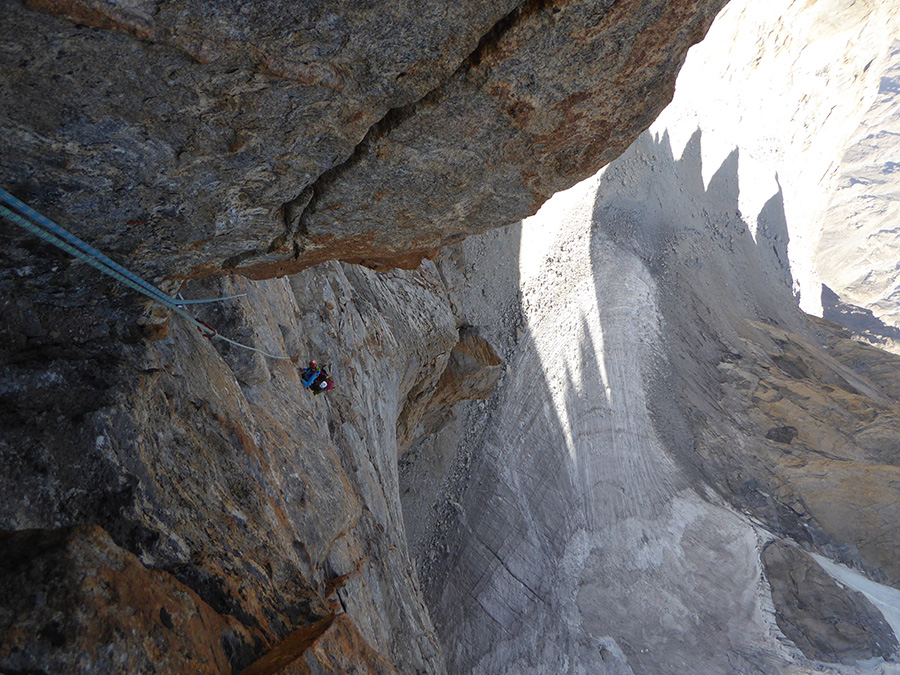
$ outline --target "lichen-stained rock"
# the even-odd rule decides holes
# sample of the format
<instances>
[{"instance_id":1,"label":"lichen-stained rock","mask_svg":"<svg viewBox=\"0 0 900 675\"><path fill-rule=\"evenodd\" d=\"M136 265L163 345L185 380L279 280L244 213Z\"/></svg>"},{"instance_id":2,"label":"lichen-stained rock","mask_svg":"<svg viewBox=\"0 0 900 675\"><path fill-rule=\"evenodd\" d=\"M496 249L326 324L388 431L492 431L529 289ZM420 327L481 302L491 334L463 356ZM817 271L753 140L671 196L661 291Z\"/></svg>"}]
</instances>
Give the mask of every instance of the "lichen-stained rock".
<instances>
[{"instance_id":1,"label":"lichen-stained rock","mask_svg":"<svg viewBox=\"0 0 900 675\"><path fill-rule=\"evenodd\" d=\"M132 554L118 547L99 526L82 526L64 529L0 533L0 668L5 672L186 672L215 674L229 672L229 653L233 648L252 649L253 641L262 639L258 632L246 627L233 617L217 613L192 590L164 571L148 569Z\"/></svg>"},{"instance_id":2,"label":"lichen-stained rock","mask_svg":"<svg viewBox=\"0 0 900 675\"><path fill-rule=\"evenodd\" d=\"M216 613L198 594L166 572L148 569L132 554L118 547L99 526L79 526L54 530L31 530L0 533L0 660L10 672L42 671L47 672L187 672L216 674L230 672L238 650L243 658L259 648L264 637L233 617ZM247 675L269 675L275 673L311 674L327 667L332 672L352 672L385 675L397 672L391 663L366 643L348 615L328 615L296 630L241 672Z\"/></svg>"},{"instance_id":3,"label":"lichen-stained rock","mask_svg":"<svg viewBox=\"0 0 900 675\"><path fill-rule=\"evenodd\" d=\"M2 324L2 347L18 354L18 361L4 365L0 446L5 469L0 479L0 527L7 531L101 526L140 570L120 581L123 589L157 573L192 592L236 632L225 654L225 672L244 669L296 631L338 611L347 614L341 633L327 630L303 656L312 672L348 672L363 665L330 650L371 659L371 672L443 673L443 659L407 550L399 501L397 419L411 393L421 381L437 382L458 335L443 287L432 263L412 272L381 273L330 262L287 279L253 282L239 276L196 281L182 290L189 297L246 294L231 302L191 307L197 316L229 337L284 359L275 359L206 337L176 317L154 327L155 340L118 344L114 337L95 335L69 346L60 346L59 337L37 329L27 340L11 324ZM23 652L16 657L40 663L69 663L72 654L38 640L36 624L22 633ZM312 357L327 367L338 386L318 397L301 386L297 369ZM113 620L128 608L99 602L81 614L76 604L60 607L59 621L92 622L103 612ZM42 326L61 309L25 304L17 309ZM113 653L131 654L139 639L127 635L106 643ZM24 579L21 592L39 597L47 583ZM82 317L86 326L118 316L99 309ZM20 550L22 566L40 551ZM6 653L0 656L0 670L14 668ZM28 383L45 382L43 394L29 388Z\"/></svg>"},{"instance_id":4,"label":"lichen-stained rock","mask_svg":"<svg viewBox=\"0 0 900 675\"><path fill-rule=\"evenodd\" d=\"M279 2L221 3L102 0L3 0L0 64L0 183L107 251L156 275L203 276L234 267L259 278L285 274L331 258L411 268L441 245L469 233L510 223L535 210L551 193L586 176L621 152L666 104L687 48L701 37L724 0L547 2L527 0L370 4L332 0L296 6Z\"/></svg>"},{"instance_id":5,"label":"lichen-stained rock","mask_svg":"<svg viewBox=\"0 0 900 675\"><path fill-rule=\"evenodd\" d=\"M842 587L807 554L795 547L776 540L767 545L761 554L767 578L771 587L777 625L803 652L808 658L831 662L854 664L858 661L876 657L889 660L900 646L892 630L880 612L863 594Z\"/></svg>"}]
</instances>

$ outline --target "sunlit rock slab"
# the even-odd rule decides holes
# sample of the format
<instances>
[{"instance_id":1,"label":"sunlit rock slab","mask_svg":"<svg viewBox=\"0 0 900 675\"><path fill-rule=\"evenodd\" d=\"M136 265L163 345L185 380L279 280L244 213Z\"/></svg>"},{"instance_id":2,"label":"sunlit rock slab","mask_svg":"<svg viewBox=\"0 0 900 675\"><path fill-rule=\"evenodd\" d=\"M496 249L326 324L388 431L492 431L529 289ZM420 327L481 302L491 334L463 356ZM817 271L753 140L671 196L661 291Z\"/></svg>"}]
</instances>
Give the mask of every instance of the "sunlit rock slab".
<instances>
[{"instance_id":1,"label":"sunlit rock slab","mask_svg":"<svg viewBox=\"0 0 900 675\"><path fill-rule=\"evenodd\" d=\"M878 96L865 115L840 163L839 183L826 212L820 241L815 255L819 276L843 301L870 310L876 318L897 330L900 326L900 276L897 222L900 215L900 185L898 179L900 139L900 43L893 42L887 66L882 70ZM896 330L890 333L895 352L898 348Z\"/></svg>"}]
</instances>

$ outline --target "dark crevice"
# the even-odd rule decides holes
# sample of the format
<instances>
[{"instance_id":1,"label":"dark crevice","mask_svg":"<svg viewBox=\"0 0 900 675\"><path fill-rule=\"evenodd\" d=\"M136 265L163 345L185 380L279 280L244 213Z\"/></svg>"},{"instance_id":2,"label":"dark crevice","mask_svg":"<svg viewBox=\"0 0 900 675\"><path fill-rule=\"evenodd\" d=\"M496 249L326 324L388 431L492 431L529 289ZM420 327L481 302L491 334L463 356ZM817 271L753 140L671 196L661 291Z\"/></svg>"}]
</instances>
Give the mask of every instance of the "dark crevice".
<instances>
[{"instance_id":1,"label":"dark crevice","mask_svg":"<svg viewBox=\"0 0 900 675\"><path fill-rule=\"evenodd\" d=\"M256 249L238 254L224 261L223 268L234 268L249 258L265 253L272 253L276 251L291 248L295 258L300 257L296 242L291 243L295 237L306 235L305 230L301 222L301 216L309 204L314 194L314 187L311 183L305 187L297 197L282 204L278 211L284 226L284 231L272 240L266 250Z\"/></svg>"},{"instance_id":2,"label":"dark crevice","mask_svg":"<svg viewBox=\"0 0 900 675\"><path fill-rule=\"evenodd\" d=\"M492 52L500 42L504 35L523 20L540 13L559 3L555 0L528 0L513 10L495 24L490 31L483 36L475 50L471 53L463 63L461 67L466 69L479 66L483 58ZM558 9L553 12L557 13Z\"/></svg>"},{"instance_id":3,"label":"dark crevice","mask_svg":"<svg viewBox=\"0 0 900 675\"><path fill-rule=\"evenodd\" d=\"M281 208L281 212L284 223L285 229L288 234L304 234L301 221L301 217L314 195L314 189L312 185L309 185L294 199L283 204Z\"/></svg>"},{"instance_id":4,"label":"dark crevice","mask_svg":"<svg viewBox=\"0 0 900 675\"><path fill-rule=\"evenodd\" d=\"M236 268L244 262L256 256L271 252L279 247L278 242L287 235L281 235L274 240L268 249L253 249L241 252L225 260L222 264L222 269L232 269Z\"/></svg>"},{"instance_id":5,"label":"dark crevice","mask_svg":"<svg viewBox=\"0 0 900 675\"><path fill-rule=\"evenodd\" d=\"M291 234L297 236L305 236L308 232L307 219L310 214L315 213L318 199L329 186L334 183L344 174L359 163L369 154L378 142L405 121L414 115L417 109L431 97L440 96L438 92L443 83L435 89L426 94L422 99L402 107L390 109L379 121L372 125L363 138L357 145L349 157L344 162L329 169L322 173L311 186L304 191L310 190L310 198L302 212L298 214L295 227Z\"/></svg>"}]
</instances>

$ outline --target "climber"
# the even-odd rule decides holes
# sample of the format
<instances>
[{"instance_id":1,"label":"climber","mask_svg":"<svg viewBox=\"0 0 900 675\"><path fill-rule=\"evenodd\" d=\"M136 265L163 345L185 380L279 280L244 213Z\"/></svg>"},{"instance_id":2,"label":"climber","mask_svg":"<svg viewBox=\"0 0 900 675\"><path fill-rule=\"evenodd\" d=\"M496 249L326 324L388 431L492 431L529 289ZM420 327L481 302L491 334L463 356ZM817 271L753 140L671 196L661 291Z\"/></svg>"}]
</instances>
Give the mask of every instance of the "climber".
<instances>
[{"instance_id":1,"label":"climber","mask_svg":"<svg viewBox=\"0 0 900 675\"><path fill-rule=\"evenodd\" d=\"M303 386L312 390L314 395L333 389L335 385L331 377L327 372L324 367L319 367L316 361L309 361L309 365L301 374L301 382Z\"/></svg>"},{"instance_id":2,"label":"climber","mask_svg":"<svg viewBox=\"0 0 900 675\"><path fill-rule=\"evenodd\" d=\"M315 396L323 392L334 388L334 383L331 377L323 367L309 386Z\"/></svg>"},{"instance_id":3,"label":"climber","mask_svg":"<svg viewBox=\"0 0 900 675\"><path fill-rule=\"evenodd\" d=\"M301 372L301 382L305 388L310 388L322 371L315 360L311 360L307 368Z\"/></svg>"},{"instance_id":4,"label":"climber","mask_svg":"<svg viewBox=\"0 0 900 675\"><path fill-rule=\"evenodd\" d=\"M330 375L327 374L323 369L322 373L323 377L318 378L312 385L313 395L317 395L325 391L333 389L335 385Z\"/></svg>"}]
</instances>

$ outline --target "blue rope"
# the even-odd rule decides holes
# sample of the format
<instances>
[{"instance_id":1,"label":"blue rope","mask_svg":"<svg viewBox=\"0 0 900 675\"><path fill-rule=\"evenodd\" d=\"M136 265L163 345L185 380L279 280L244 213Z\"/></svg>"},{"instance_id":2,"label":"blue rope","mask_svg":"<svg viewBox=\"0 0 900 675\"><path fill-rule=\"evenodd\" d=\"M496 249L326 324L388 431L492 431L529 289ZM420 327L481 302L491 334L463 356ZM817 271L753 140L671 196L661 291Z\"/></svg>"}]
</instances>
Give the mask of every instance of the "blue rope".
<instances>
[{"instance_id":1,"label":"blue rope","mask_svg":"<svg viewBox=\"0 0 900 675\"><path fill-rule=\"evenodd\" d=\"M205 334L209 332L203 328L204 324L198 321L179 306L169 301L168 296L160 292L154 293L149 292L144 286L138 284L132 280L131 275L126 276L107 266L100 260L88 255L52 233L38 227L0 204L0 214L12 222L68 253L144 295L166 306L181 315L201 330Z\"/></svg>"},{"instance_id":2,"label":"blue rope","mask_svg":"<svg viewBox=\"0 0 900 675\"><path fill-rule=\"evenodd\" d=\"M118 273L117 279L124 282L120 277L124 277L147 291L139 291L150 297L156 296L166 306L207 303L244 297L246 294L210 299L186 300L173 298L117 263L98 250L58 225L0 187L0 200L58 238L53 240L49 239L31 227L18 222L23 227L61 248L60 239L73 246L84 254L73 252L69 249L62 249L83 260L93 259L101 263L109 270ZM104 269L104 273L113 274ZM133 284L127 284L137 290Z\"/></svg>"},{"instance_id":3,"label":"blue rope","mask_svg":"<svg viewBox=\"0 0 900 675\"><path fill-rule=\"evenodd\" d=\"M163 305L184 318L193 325L206 337L211 338L216 337L229 343L248 350L257 352L274 359L289 360L290 357L274 355L259 349L242 344L218 334L216 330L187 313L180 305L211 302L242 297L247 294L242 294L223 298L202 300L186 300L172 298L136 275L112 260L96 249L51 221L38 212L0 188L0 200L8 206L0 205L0 215L29 232L50 243L145 296ZM19 213L12 211L7 206L14 207ZM27 216L36 222L31 221L22 216Z\"/></svg>"}]
</instances>

